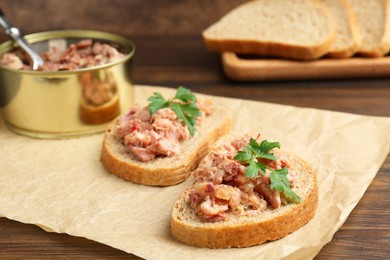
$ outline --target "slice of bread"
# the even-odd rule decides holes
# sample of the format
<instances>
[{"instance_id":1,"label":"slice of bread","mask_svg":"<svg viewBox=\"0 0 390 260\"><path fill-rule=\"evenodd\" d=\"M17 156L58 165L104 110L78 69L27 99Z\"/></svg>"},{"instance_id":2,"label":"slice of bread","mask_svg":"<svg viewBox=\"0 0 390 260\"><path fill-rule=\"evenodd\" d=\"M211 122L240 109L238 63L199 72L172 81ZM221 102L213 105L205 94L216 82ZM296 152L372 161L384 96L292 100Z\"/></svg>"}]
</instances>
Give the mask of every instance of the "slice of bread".
<instances>
[{"instance_id":1,"label":"slice of bread","mask_svg":"<svg viewBox=\"0 0 390 260\"><path fill-rule=\"evenodd\" d=\"M374 57L381 57L385 55L390 51L390 2L387 0L349 0L356 19L357 23L362 39L362 44L358 53L363 56Z\"/></svg>"},{"instance_id":2,"label":"slice of bread","mask_svg":"<svg viewBox=\"0 0 390 260\"><path fill-rule=\"evenodd\" d=\"M357 52L360 47L361 43L361 39L355 17L351 7L347 0L322 0L327 7L328 7L332 14L335 30L335 39L333 44L328 54L329 57L338 58L347 58L353 56Z\"/></svg>"},{"instance_id":3,"label":"slice of bread","mask_svg":"<svg viewBox=\"0 0 390 260\"><path fill-rule=\"evenodd\" d=\"M195 188L196 182L184 191L177 200L173 208L171 218L171 232L174 238L187 244L200 247L216 248L247 247L261 244L265 242L280 239L302 227L314 217L318 202L318 186L316 174L309 164L295 155L283 152L288 157L294 171L297 173L298 179L293 191L299 195L302 200L300 203L283 205L276 209L267 208L265 211L252 215L245 215L239 216L231 214L225 221L211 222L205 222L197 216L193 208L190 207L190 193ZM223 143L226 139L225 137L217 142L218 144Z\"/></svg>"},{"instance_id":4,"label":"slice of bread","mask_svg":"<svg viewBox=\"0 0 390 260\"><path fill-rule=\"evenodd\" d=\"M323 3L318 0L255 0L241 5L234 9L204 31L203 36L207 48L212 51L223 52L233 52L241 54L254 54L287 58L302 60L309 60L318 58L327 53L333 43L334 35L334 31L331 20L332 18L330 13Z\"/></svg>"},{"instance_id":5,"label":"slice of bread","mask_svg":"<svg viewBox=\"0 0 390 260\"><path fill-rule=\"evenodd\" d=\"M116 119L107 128L104 137L101 158L102 163L109 172L131 182L152 186L167 186L174 185L183 181L188 177L190 173L198 164L201 159L207 154L209 149L215 141L230 131L231 127L231 115L230 111L223 107L215 106L215 111L210 115L204 118L201 124L197 129L194 136L187 140L181 143L181 152L174 156L156 158L146 162L142 162L136 159L131 153L127 152L125 146L116 139L115 130Z\"/></svg>"}]
</instances>

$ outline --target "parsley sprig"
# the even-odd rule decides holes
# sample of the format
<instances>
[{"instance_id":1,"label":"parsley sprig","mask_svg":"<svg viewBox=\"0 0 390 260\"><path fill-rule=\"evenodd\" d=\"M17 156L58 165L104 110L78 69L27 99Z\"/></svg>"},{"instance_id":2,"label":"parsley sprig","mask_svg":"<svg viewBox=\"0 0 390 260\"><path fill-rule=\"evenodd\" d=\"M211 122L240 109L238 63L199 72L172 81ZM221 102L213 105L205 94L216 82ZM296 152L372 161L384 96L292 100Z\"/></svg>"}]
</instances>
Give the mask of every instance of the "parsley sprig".
<instances>
[{"instance_id":1,"label":"parsley sprig","mask_svg":"<svg viewBox=\"0 0 390 260\"><path fill-rule=\"evenodd\" d=\"M187 126L192 137L195 133L196 117L200 117L201 113L196 103L197 101L196 96L191 93L191 91L183 87L179 87L174 98L166 100L164 98L161 94L156 92L150 97L148 99L150 102L148 106L151 114L153 114L158 110L164 108L170 107L177 115L178 119L182 119Z\"/></svg>"},{"instance_id":2,"label":"parsley sprig","mask_svg":"<svg viewBox=\"0 0 390 260\"><path fill-rule=\"evenodd\" d=\"M258 159L266 159L274 161L277 160L276 156L269 152L274 148L280 148L280 142L269 142L266 140L264 140L259 144L255 139L251 138L249 144L240 151L238 151L237 155L233 158L241 163L241 164L246 166L245 175L250 178L254 178L257 177L259 172L264 176L265 176L267 168L270 172L270 179L271 183L270 187L272 190L276 190L283 193L288 198L294 201L299 203L301 199L297 194L293 192L290 186L290 183L287 177L288 171L286 167L281 168L283 169L276 170L269 167L263 163L258 161Z\"/></svg>"}]
</instances>

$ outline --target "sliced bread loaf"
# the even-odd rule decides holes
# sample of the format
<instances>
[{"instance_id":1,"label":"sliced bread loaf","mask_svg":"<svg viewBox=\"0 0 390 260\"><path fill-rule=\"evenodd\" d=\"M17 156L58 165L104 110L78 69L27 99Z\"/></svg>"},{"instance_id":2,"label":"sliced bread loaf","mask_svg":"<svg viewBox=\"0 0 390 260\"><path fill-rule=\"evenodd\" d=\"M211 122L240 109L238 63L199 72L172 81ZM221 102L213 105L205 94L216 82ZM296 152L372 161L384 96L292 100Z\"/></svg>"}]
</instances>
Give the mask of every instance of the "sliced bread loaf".
<instances>
[{"instance_id":1,"label":"sliced bread loaf","mask_svg":"<svg viewBox=\"0 0 390 260\"><path fill-rule=\"evenodd\" d=\"M381 57L385 55L390 51L390 2L387 0L349 0L356 19L357 23L362 39L362 43L359 50L359 54L370 57Z\"/></svg>"},{"instance_id":2,"label":"sliced bread loaf","mask_svg":"<svg viewBox=\"0 0 390 260\"><path fill-rule=\"evenodd\" d=\"M353 12L351 6L347 0L322 0L332 13L335 30L335 39L333 44L328 54L329 57L338 58L347 58L353 56L357 52L360 47L361 43L361 39Z\"/></svg>"},{"instance_id":3,"label":"sliced bread loaf","mask_svg":"<svg viewBox=\"0 0 390 260\"><path fill-rule=\"evenodd\" d=\"M228 51L230 52L282 57L303 60L309 60L319 58L328 52L333 42L334 36L333 27L331 22L332 16L326 7L318 0L255 0L241 5L234 9L204 31L203 36L208 50L221 52Z\"/></svg>"}]
</instances>

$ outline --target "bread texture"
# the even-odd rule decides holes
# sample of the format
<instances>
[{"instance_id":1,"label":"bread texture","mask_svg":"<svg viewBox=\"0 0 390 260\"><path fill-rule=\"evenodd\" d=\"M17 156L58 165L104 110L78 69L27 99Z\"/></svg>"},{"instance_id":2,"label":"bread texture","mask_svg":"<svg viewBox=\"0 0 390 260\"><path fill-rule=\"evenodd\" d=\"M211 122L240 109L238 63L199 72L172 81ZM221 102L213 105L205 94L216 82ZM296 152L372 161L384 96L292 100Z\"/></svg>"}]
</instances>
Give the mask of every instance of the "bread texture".
<instances>
[{"instance_id":1,"label":"bread texture","mask_svg":"<svg viewBox=\"0 0 390 260\"><path fill-rule=\"evenodd\" d=\"M127 152L125 146L117 140L115 133L115 128L116 120L107 127L104 137L101 155L101 161L106 169L111 173L120 177L138 184L153 186L168 186L177 184L185 180L203 157L207 154L208 150L215 141L230 131L231 127L231 115L230 111L223 107L217 106L214 112L210 115L204 118L201 124L197 129L194 136L181 143L180 153L174 156L166 157L159 157L146 162L142 162L136 159L131 153Z\"/></svg>"},{"instance_id":2,"label":"bread texture","mask_svg":"<svg viewBox=\"0 0 390 260\"><path fill-rule=\"evenodd\" d=\"M297 184L293 190L301 197L302 201L297 204L287 204L275 209L268 208L264 211L253 215L231 215L231 217L223 221L213 222L206 222L199 218L190 206L190 193L195 188L196 183L186 189L177 200L173 208L171 218L171 233L174 238L189 245L200 247L216 248L247 247L257 245L282 238L299 229L307 223L314 217L318 203L318 186L316 174L310 165L302 159L293 154L283 151L284 154L288 156L294 170L298 175Z\"/></svg>"},{"instance_id":3,"label":"bread texture","mask_svg":"<svg viewBox=\"0 0 390 260\"><path fill-rule=\"evenodd\" d=\"M271 56L303 60L309 60L316 59L326 54L329 50L333 43L334 37L334 32L331 20L332 18L329 11L322 2L315 0L258 0L254 1L250 1L235 8L203 32L203 36L207 48L212 51L223 52L233 52L241 54L255 54L265 56Z\"/></svg>"},{"instance_id":4,"label":"bread texture","mask_svg":"<svg viewBox=\"0 0 390 260\"><path fill-rule=\"evenodd\" d=\"M346 0L322 0L327 7L331 11L333 19L333 24L335 28L335 37L334 42L327 55L328 56L334 58L348 58L352 56L359 50L361 43L361 39L355 17L349 2Z\"/></svg>"},{"instance_id":5,"label":"bread texture","mask_svg":"<svg viewBox=\"0 0 390 260\"><path fill-rule=\"evenodd\" d=\"M386 0L372 0L368 1L362 0L349 0L351 6L356 18L357 23L362 39L362 43L358 53L363 56L374 57L381 57L387 54L390 49L390 1Z\"/></svg>"}]
</instances>

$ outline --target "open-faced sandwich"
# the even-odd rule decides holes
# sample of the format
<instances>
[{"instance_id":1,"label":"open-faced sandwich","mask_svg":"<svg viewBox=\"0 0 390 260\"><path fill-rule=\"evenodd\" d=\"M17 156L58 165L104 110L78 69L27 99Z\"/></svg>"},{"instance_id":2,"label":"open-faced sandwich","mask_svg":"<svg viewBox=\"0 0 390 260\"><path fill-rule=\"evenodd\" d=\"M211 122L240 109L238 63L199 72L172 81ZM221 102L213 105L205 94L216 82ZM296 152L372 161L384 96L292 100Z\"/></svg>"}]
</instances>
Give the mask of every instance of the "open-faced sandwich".
<instances>
[{"instance_id":1,"label":"open-faced sandwich","mask_svg":"<svg viewBox=\"0 0 390 260\"><path fill-rule=\"evenodd\" d=\"M260 141L260 136L236 138L228 136L219 140L211 149L209 153L201 162L198 167L193 173L195 180L193 184L182 193L174 205L171 218L171 231L174 238L187 244L202 247L217 248L246 247L261 244L267 241L277 240L299 229L314 217L318 202L318 185L316 175L310 165L295 155L279 150L280 144L276 142Z\"/></svg>"},{"instance_id":2,"label":"open-faced sandwich","mask_svg":"<svg viewBox=\"0 0 390 260\"><path fill-rule=\"evenodd\" d=\"M214 105L210 98L198 98L185 88L179 86L175 96L171 99L166 100L160 93L156 93L148 99L149 103L147 106L134 105L129 112L118 117L108 127L104 136L101 158L102 163L108 171L127 180L140 184L155 186L167 186L176 184L184 181L207 153L209 149L216 140L230 131L231 123L230 111L223 107Z\"/></svg>"}]
</instances>

